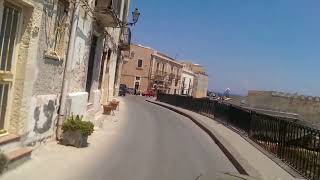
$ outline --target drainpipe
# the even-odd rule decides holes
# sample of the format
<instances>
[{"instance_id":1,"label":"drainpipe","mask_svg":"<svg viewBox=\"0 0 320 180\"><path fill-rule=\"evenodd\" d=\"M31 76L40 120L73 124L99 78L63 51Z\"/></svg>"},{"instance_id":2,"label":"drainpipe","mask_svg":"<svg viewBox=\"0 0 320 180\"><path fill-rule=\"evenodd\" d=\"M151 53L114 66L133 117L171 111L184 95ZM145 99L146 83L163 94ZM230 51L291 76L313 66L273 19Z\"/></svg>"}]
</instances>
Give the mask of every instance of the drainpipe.
<instances>
[{"instance_id":1,"label":"drainpipe","mask_svg":"<svg viewBox=\"0 0 320 180\"><path fill-rule=\"evenodd\" d=\"M74 48L74 44L76 33L77 23L77 16L79 8L78 9L79 1L81 0L75 0L74 3L71 19L71 27L69 32L70 36L68 44L67 55L65 62L65 66L64 68L62 85L61 92L60 102L60 106L58 114L57 128L56 133L56 139L59 140L61 139L62 131L62 124L66 117L65 118L66 109L66 105L68 90L69 85L71 76L70 75L71 68L73 57Z\"/></svg>"}]
</instances>

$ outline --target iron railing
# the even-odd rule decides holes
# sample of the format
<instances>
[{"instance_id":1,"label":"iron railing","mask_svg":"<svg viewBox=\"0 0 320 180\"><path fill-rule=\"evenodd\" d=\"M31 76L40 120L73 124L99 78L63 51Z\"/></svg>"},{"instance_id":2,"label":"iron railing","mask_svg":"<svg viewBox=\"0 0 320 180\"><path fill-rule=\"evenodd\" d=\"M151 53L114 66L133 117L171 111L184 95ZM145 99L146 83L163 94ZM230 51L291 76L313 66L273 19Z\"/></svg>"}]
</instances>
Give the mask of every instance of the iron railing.
<instances>
[{"instance_id":1,"label":"iron railing","mask_svg":"<svg viewBox=\"0 0 320 180\"><path fill-rule=\"evenodd\" d=\"M309 179L316 180L320 179L320 130L303 125L299 123L294 119L273 116L260 113L249 109L225 103L226 102L206 99L199 99L183 96L158 93L157 100L163 102L199 113L207 115L209 117L215 117L226 124L231 126L242 132L263 148L276 156L289 165L294 168L304 176Z\"/></svg>"}]
</instances>

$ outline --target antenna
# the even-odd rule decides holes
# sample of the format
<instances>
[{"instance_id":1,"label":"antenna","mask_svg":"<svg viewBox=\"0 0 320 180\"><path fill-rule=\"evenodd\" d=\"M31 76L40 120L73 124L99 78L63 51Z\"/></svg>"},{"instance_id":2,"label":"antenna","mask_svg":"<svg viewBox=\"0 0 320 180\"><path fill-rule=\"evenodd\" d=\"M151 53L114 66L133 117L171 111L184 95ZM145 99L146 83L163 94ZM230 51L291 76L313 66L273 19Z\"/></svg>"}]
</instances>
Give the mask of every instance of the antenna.
<instances>
[{"instance_id":1,"label":"antenna","mask_svg":"<svg viewBox=\"0 0 320 180\"><path fill-rule=\"evenodd\" d=\"M176 60L178 56L178 52L177 54L176 52L174 60L175 59Z\"/></svg>"}]
</instances>

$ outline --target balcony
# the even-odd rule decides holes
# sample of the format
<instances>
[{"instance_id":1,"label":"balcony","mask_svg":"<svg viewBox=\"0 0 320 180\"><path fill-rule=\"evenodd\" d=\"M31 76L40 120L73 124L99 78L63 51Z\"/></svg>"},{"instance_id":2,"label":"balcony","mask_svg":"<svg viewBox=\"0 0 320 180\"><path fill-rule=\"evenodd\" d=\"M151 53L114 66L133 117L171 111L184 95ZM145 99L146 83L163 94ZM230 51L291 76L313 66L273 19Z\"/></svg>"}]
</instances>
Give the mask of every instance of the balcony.
<instances>
[{"instance_id":1,"label":"balcony","mask_svg":"<svg viewBox=\"0 0 320 180\"><path fill-rule=\"evenodd\" d=\"M169 76L169 81L173 81L171 80L175 79L176 75L174 73L170 73Z\"/></svg>"},{"instance_id":2,"label":"balcony","mask_svg":"<svg viewBox=\"0 0 320 180\"><path fill-rule=\"evenodd\" d=\"M120 23L120 13L122 0L97 0L97 3L95 7L94 14L99 24L103 26L104 27L117 27Z\"/></svg>"},{"instance_id":3,"label":"balcony","mask_svg":"<svg viewBox=\"0 0 320 180\"><path fill-rule=\"evenodd\" d=\"M131 39L131 31L129 27L124 27L122 30L121 36L120 39L119 46L120 50L127 51L131 50L130 49Z\"/></svg>"}]
</instances>

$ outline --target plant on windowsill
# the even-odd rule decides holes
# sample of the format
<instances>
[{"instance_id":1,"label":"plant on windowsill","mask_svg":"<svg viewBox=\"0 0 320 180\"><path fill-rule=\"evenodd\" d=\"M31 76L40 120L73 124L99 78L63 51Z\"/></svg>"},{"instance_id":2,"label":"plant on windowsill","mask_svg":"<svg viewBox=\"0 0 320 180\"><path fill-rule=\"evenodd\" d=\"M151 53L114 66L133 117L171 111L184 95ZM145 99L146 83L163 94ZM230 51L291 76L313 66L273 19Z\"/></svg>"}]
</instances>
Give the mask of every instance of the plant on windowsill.
<instances>
[{"instance_id":1,"label":"plant on windowsill","mask_svg":"<svg viewBox=\"0 0 320 180\"><path fill-rule=\"evenodd\" d=\"M69 145L74 146L78 148L87 146L87 141L88 137L92 134L94 130L94 126L92 122L86 121L82 121L83 117L78 115L74 116L73 114L62 124L63 135L61 143L65 145Z\"/></svg>"}]
</instances>

